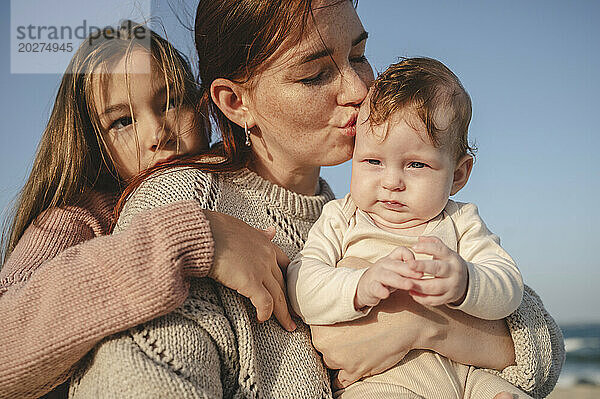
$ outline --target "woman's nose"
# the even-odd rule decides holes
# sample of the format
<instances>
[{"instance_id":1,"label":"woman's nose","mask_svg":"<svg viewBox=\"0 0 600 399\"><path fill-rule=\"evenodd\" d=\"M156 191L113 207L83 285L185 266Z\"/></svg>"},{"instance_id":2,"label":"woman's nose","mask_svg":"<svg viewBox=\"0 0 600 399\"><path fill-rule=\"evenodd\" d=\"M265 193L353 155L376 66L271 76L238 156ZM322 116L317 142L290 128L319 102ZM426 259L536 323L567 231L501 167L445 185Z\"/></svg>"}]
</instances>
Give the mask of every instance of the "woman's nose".
<instances>
[{"instance_id":1,"label":"woman's nose","mask_svg":"<svg viewBox=\"0 0 600 399\"><path fill-rule=\"evenodd\" d=\"M356 69L351 66L347 66L341 75L340 88L338 96L338 103L341 105L360 105L365 98L368 92L367 84Z\"/></svg>"}]
</instances>

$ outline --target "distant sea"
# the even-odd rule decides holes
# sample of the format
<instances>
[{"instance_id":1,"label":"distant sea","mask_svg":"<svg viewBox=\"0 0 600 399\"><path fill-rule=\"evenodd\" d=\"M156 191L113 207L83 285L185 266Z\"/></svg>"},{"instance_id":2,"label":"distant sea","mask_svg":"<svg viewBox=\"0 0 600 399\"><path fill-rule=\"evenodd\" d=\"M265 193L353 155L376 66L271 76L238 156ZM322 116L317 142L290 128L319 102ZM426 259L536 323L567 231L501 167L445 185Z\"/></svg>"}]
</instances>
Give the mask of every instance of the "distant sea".
<instances>
[{"instance_id":1,"label":"distant sea","mask_svg":"<svg viewBox=\"0 0 600 399\"><path fill-rule=\"evenodd\" d=\"M580 384L587 384L600 386L600 323L594 323L592 324L572 324L560 326L565 339L566 361L563 367L561 375L558 382L558 386L563 387L567 387Z\"/></svg>"}]
</instances>

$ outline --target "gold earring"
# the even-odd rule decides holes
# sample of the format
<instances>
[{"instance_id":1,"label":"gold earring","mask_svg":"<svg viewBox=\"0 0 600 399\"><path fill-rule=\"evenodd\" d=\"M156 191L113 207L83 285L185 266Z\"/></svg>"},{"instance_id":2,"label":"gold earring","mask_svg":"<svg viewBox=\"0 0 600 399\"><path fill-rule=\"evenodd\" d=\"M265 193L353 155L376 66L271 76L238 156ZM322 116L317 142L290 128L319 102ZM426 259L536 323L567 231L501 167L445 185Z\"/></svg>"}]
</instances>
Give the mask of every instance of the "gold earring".
<instances>
[{"instance_id":1,"label":"gold earring","mask_svg":"<svg viewBox=\"0 0 600 399\"><path fill-rule=\"evenodd\" d=\"M245 145L248 147L252 146L251 145L250 137L250 133L247 124L247 122L244 122L245 137L246 137Z\"/></svg>"}]
</instances>

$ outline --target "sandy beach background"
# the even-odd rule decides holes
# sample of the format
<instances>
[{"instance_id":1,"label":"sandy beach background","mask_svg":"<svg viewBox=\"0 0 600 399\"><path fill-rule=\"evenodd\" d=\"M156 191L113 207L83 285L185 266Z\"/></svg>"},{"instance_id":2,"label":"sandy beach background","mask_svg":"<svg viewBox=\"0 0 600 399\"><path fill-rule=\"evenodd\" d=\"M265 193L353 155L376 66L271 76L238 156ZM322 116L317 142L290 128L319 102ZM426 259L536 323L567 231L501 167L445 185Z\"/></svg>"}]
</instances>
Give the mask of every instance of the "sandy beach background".
<instances>
[{"instance_id":1,"label":"sandy beach background","mask_svg":"<svg viewBox=\"0 0 600 399\"><path fill-rule=\"evenodd\" d=\"M548 396L548 399L596 399L600 398L600 387L591 385L580 385L576 386L568 387L564 388L558 387Z\"/></svg>"}]
</instances>

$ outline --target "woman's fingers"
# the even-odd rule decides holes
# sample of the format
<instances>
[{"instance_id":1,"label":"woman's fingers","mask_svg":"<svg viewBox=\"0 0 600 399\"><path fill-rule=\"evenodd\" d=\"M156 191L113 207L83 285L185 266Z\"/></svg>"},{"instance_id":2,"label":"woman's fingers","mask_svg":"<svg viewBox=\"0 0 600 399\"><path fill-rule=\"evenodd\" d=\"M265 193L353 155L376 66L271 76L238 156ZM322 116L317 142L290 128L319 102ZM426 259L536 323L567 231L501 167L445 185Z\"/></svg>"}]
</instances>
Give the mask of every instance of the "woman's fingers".
<instances>
[{"instance_id":1,"label":"woman's fingers","mask_svg":"<svg viewBox=\"0 0 600 399\"><path fill-rule=\"evenodd\" d=\"M348 387L352 383L357 381L363 376L358 374L351 374L342 369L343 370L339 370L336 376L333 381L333 385L336 390Z\"/></svg>"},{"instance_id":2,"label":"woman's fingers","mask_svg":"<svg viewBox=\"0 0 600 399\"><path fill-rule=\"evenodd\" d=\"M279 266L281 270L285 270L289 264L290 263L290 259L288 257L277 245L273 244L275 251L276 261Z\"/></svg>"},{"instance_id":3,"label":"woman's fingers","mask_svg":"<svg viewBox=\"0 0 600 399\"><path fill-rule=\"evenodd\" d=\"M264 285L267 290L273 299L273 314L283 328L290 332L296 330L296 325L291 317L285 295L285 287L282 281L278 281L273 278L265 281Z\"/></svg>"},{"instance_id":4,"label":"woman's fingers","mask_svg":"<svg viewBox=\"0 0 600 399\"><path fill-rule=\"evenodd\" d=\"M284 293L279 282L272 276L264 281L251 280L242 288L237 290L238 293L248 298L256 309L258 322L263 322L269 319L273 314L285 330L290 331L295 330L296 326L290 315Z\"/></svg>"},{"instance_id":5,"label":"woman's fingers","mask_svg":"<svg viewBox=\"0 0 600 399\"><path fill-rule=\"evenodd\" d=\"M273 298L265 286L261 283L253 283L246 288L238 290L238 293L248 298L256 309L257 313L257 319L261 322L268 320L273 312L274 304Z\"/></svg>"},{"instance_id":6,"label":"woman's fingers","mask_svg":"<svg viewBox=\"0 0 600 399\"><path fill-rule=\"evenodd\" d=\"M275 252L276 259L278 266L284 270L290 262L288 257L277 245L273 244ZM276 229L275 226L269 226L266 230L261 230L265 235L269 241L272 241L276 233Z\"/></svg>"},{"instance_id":7,"label":"woman's fingers","mask_svg":"<svg viewBox=\"0 0 600 399\"><path fill-rule=\"evenodd\" d=\"M271 241L274 237L276 233L276 229L274 226L270 226L266 229L262 230L262 231L266 236L269 241Z\"/></svg>"}]
</instances>

